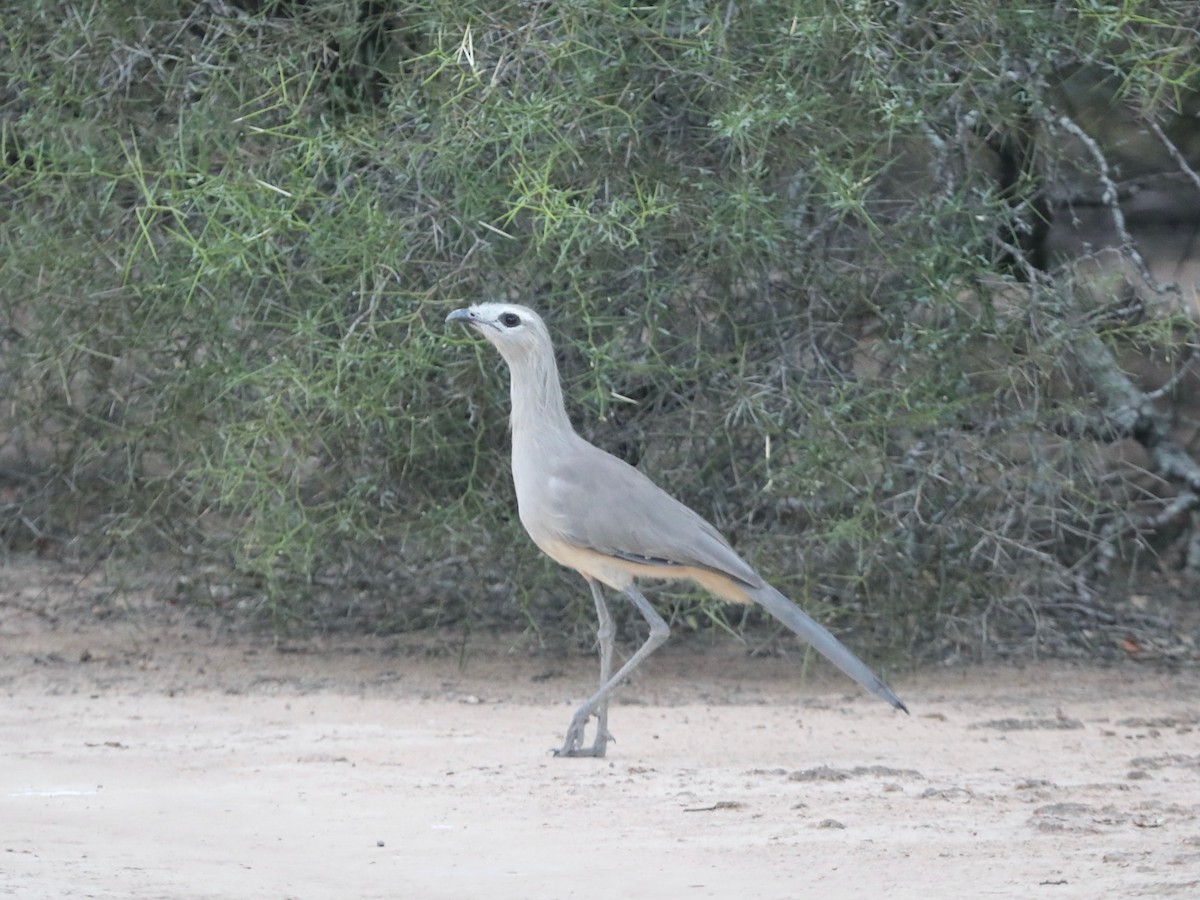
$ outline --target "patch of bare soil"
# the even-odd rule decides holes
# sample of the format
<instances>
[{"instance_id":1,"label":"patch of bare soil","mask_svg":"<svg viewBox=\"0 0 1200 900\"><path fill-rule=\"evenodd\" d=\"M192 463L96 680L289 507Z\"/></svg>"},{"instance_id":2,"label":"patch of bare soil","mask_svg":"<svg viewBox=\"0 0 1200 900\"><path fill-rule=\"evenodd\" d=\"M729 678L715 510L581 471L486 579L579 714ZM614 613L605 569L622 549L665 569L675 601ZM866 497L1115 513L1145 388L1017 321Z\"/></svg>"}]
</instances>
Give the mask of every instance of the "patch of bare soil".
<instances>
[{"instance_id":1,"label":"patch of bare soil","mask_svg":"<svg viewBox=\"0 0 1200 900\"><path fill-rule=\"evenodd\" d=\"M1051 663L1017 668L920 671L891 679L914 714L898 715L831 673L806 674L802 656L755 660L732 638L711 648L667 645L621 695L609 722L618 740L605 760L553 758L573 708L593 688L594 661L549 659L517 644L471 642L465 655L432 639L272 641L228 633L216 624L113 603L102 580L61 576L36 564L9 564L0 578L0 895L24 898L413 898L644 897L1200 897L1200 672L1129 663L1106 668Z\"/></svg>"}]
</instances>

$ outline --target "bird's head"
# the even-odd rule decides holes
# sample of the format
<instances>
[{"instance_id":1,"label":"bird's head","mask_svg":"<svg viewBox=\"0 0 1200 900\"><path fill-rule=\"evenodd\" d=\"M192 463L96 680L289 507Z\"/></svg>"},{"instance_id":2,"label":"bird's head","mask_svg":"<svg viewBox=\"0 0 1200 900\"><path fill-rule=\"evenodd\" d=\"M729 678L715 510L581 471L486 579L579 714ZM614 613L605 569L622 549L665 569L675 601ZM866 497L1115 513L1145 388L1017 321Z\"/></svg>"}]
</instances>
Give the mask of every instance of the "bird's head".
<instances>
[{"instance_id":1,"label":"bird's head","mask_svg":"<svg viewBox=\"0 0 1200 900\"><path fill-rule=\"evenodd\" d=\"M550 338L544 323L536 313L524 306L508 303L483 303L450 312L445 322L460 322L472 328L496 346L510 364L545 351L550 345Z\"/></svg>"}]
</instances>

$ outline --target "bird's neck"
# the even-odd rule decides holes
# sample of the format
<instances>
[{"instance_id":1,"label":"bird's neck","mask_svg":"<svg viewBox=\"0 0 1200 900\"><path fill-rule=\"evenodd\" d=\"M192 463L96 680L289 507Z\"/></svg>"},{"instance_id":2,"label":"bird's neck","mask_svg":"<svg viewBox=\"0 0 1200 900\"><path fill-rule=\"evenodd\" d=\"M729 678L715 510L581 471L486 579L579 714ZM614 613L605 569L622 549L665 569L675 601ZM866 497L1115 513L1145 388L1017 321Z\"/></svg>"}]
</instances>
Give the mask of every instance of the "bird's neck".
<instances>
[{"instance_id":1,"label":"bird's neck","mask_svg":"<svg viewBox=\"0 0 1200 900\"><path fill-rule=\"evenodd\" d=\"M514 442L540 435L547 437L573 435L574 431L566 412L557 368L552 349L546 348L544 352L539 352L532 358L519 365L510 365L512 410L511 419Z\"/></svg>"}]
</instances>

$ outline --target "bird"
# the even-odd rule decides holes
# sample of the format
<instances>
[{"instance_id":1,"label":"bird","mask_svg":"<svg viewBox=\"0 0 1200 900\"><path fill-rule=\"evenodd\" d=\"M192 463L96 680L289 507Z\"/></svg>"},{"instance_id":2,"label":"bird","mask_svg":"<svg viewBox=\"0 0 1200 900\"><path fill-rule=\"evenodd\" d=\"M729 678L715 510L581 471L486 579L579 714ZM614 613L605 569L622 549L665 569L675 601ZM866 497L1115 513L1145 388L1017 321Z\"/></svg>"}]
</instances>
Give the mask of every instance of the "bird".
<instances>
[{"instance_id":1,"label":"bird","mask_svg":"<svg viewBox=\"0 0 1200 900\"><path fill-rule=\"evenodd\" d=\"M542 318L531 309L514 303L483 302L449 312L445 323L462 323L494 345L510 368L511 424L511 467L520 521L535 544L554 561L581 574L590 588L598 619L597 639L600 659L600 687L575 711L557 755L564 757L604 757L612 737L608 727L608 698L669 636L669 626L637 587L637 579L689 579L727 602L758 604L869 692L902 712L909 712L891 688L837 638L767 582L733 548L715 527L686 505L669 495L638 469L588 442L576 432L567 414L551 336ZM612 667L615 627L604 593L604 587L621 593L636 607L650 628L647 639L614 674ZM586 747L586 728L595 715L594 741Z\"/></svg>"}]
</instances>

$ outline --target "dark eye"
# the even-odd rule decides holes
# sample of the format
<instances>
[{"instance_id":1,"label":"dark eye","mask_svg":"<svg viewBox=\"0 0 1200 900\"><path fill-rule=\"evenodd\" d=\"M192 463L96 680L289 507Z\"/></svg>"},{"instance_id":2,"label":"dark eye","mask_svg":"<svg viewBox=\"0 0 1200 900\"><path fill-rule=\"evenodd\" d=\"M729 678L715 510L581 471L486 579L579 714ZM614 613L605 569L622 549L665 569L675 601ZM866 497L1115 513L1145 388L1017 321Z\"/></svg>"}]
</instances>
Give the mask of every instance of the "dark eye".
<instances>
[{"instance_id":1,"label":"dark eye","mask_svg":"<svg viewBox=\"0 0 1200 900\"><path fill-rule=\"evenodd\" d=\"M503 314L500 318L501 323L506 327L511 328L518 326L521 322L520 318L516 313L508 312Z\"/></svg>"}]
</instances>

